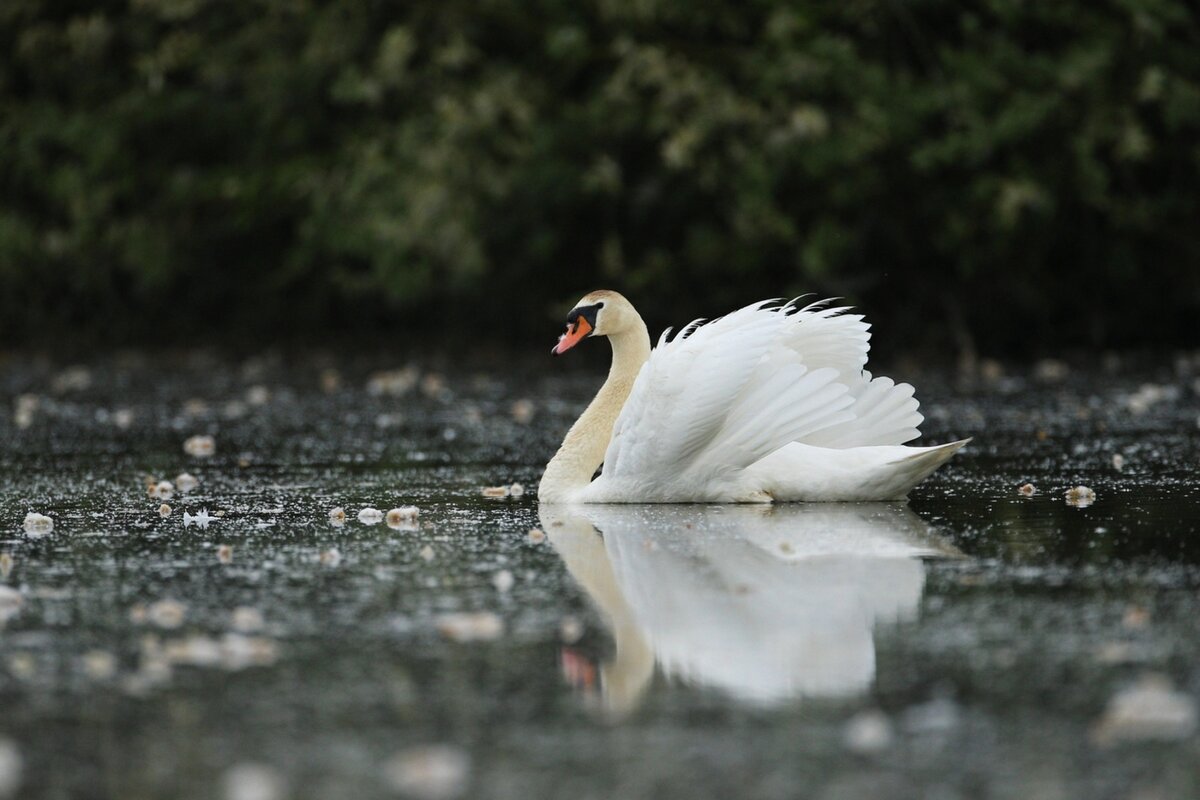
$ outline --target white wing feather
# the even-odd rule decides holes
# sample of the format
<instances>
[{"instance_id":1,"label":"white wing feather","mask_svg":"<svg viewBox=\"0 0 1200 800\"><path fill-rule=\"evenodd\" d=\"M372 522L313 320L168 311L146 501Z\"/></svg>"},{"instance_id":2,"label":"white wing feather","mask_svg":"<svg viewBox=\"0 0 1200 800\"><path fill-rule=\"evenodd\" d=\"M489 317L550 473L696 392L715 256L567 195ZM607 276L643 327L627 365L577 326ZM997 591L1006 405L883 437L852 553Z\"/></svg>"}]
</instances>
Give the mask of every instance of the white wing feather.
<instances>
[{"instance_id":1,"label":"white wing feather","mask_svg":"<svg viewBox=\"0 0 1200 800\"><path fill-rule=\"evenodd\" d=\"M919 435L917 427L922 420L912 387L864 372L870 340L869 327L860 316L819 302L802 308L763 300L707 324L695 321L670 341L666 331L641 371L614 427L601 476L592 486L598 497L620 485L683 485L698 487L733 481L736 474L794 441L830 449L900 444Z\"/></svg>"}]
</instances>

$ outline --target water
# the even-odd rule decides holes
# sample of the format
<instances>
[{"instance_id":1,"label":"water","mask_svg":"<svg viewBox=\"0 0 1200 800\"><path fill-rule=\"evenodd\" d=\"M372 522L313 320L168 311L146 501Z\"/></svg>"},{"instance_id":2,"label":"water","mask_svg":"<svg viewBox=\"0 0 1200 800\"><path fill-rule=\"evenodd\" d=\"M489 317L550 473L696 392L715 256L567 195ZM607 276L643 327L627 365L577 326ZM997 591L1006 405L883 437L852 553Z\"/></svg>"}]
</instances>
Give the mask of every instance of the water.
<instances>
[{"instance_id":1,"label":"water","mask_svg":"<svg viewBox=\"0 0 1200 800\"><path fill-rule=\"evenodd\" d=\"M1 584L21 592L0 631L0 788L24 797L688 797L1179 797L1200 795L1200 741L1187 717L1200 695L1200 483L1194 363L1079 371L1039 380L1024 370L967 386L938 373L916 375L930 442L975 435L976 443L913 493L910 504L759 508L718 506L539 509L534 495L485 499L481 487L519 482L529 488L598 377L555 369L374 375L372 364L292 363L266 357L235 365L207 356L148 360L124 354L71 371L41 361L11 360L0 371L0 549ZM419 506L416 531L358 523L358 509ZM186 470L200 481L196 490L164 500L148 497L145 476L171 480ZM194 434L213 434L217 453L208 459L185 456L181 443ZM27 511L50 514L55 531L37 538L21 531ZM1080 483L1096 491L1092 506L1068 506L1062 492ZM206 529L182 521L205 508L214 516ZM1133 718L1115 709L1133 686ZM349 512L342 528L329 522L335 506ZM445 616L481 612L463 624Z\"/></svg>"}]
</instances>

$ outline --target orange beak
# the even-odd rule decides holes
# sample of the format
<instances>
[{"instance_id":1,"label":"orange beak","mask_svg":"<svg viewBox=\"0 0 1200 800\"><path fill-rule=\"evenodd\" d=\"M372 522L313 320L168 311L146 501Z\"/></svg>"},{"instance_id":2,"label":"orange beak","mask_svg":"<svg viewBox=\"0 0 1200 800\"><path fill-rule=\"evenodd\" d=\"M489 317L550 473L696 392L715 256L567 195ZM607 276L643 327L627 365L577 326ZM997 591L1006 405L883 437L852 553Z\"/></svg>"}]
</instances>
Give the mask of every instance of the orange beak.
<instances>
[{"instance_id":1,"label":"orange beak","mask_svg":"<svg viewBox=\"0 0 1200 800\"><path fill-rule=\"evenodd\" d=\"M577 319L573 326L569 326L567 330L559 339L556 345L550 352L554 355L561 355L573 347L590 333L593 329L586 319L581 315Z\"/></svg>"}]
</instances>

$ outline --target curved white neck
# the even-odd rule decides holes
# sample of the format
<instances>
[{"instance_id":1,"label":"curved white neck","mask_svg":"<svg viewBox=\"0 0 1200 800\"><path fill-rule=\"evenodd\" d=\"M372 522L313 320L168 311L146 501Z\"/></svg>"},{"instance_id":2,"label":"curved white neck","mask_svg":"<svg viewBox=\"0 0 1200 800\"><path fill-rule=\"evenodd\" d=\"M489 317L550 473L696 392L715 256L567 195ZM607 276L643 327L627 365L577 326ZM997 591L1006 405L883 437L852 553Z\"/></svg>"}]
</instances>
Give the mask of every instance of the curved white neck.
<instances>
[{"instance_id":1,"label":"curved white neck","mask_svg":"<svg viewBox=\"0 0 1200 800\"><path fill-rule=\"evenodd\" d=\"M591 403L570 429L558 451L546 467L538 489L539 500L545 502L564 502L570 499L571 492L587 486L595 472L603 462L615 422L629 395L639 371L650 355L650 339L645 325L639 317L634 325L618 334L608 336L612 346L613 358L607 379Z\"/></svg>"}]
</instances>

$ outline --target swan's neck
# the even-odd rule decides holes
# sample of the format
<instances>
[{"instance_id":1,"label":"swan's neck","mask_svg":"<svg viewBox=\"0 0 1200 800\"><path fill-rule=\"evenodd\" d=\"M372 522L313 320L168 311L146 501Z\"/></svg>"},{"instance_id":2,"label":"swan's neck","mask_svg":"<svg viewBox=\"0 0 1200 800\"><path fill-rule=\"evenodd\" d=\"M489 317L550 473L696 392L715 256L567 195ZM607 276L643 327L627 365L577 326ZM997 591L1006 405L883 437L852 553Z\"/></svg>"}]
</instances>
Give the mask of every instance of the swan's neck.
<instances>
[{"instance_id":1,"label":"swan's neck","mask_svg":"<svg viewBox=\"0 0 1200 800\"><path fill-rule=\"evenodd\" d=\"M639 317L635 326L619 334L609 336L613 352L612 362L607 379L593 400L568 432L558 451L548 464L540 482L538 496L542 502L563 502L569 500L571 492L586 486L602 463L616 420L630 393L639 371L650 355L650 341L646 327Z\"/></svg>"}]
</instances>

